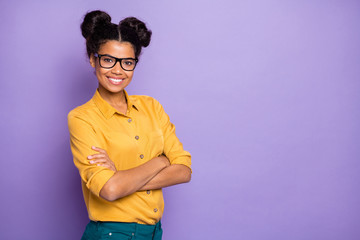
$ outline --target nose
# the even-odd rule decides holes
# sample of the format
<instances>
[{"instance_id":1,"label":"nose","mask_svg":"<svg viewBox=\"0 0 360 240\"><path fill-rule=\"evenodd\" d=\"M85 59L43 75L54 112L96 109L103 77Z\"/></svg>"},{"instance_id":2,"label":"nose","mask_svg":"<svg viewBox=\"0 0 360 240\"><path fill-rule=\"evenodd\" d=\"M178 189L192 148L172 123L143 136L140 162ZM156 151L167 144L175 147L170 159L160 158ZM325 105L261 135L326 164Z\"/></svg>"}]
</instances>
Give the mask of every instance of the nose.
<instances>
[{"instance_id":1,"label":"nose","mask_svg":"<svg viewBox=\"0 0 360 240\"><path fill-rule=\"evenodd\" d=\"M112 69L111 68L112 73L117 74L122 74L124 70L122 68L120 64L121 64L119 60Z\"/></svg>"}]
</instances>

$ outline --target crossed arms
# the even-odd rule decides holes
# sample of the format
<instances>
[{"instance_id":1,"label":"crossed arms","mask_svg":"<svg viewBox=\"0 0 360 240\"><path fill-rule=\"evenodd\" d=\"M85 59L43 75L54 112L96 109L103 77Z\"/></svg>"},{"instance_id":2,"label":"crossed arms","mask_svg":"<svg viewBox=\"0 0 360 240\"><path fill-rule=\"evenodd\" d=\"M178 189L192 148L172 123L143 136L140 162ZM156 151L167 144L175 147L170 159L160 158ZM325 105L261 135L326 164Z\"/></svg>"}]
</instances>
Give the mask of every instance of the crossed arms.
<instances>
[{"instance_id":1,"label":"crossed arms","mask_svg":"<svg viewBox=\"0 0 360 240\"><path fill-rule=\"evenodd\" d=\"M97 147L93 147L91 148L99 153L88 156L90 163L98 166L102 166L114 171L115 173L104 185L100 192L100 196L106 200L113 201L131 194L137 191L158 189L182 183L190 182L191 176L191 169L184 165L178 164L170 165L169 161L164 155L156 157L137 167L126 170L121 170L117 171L114 164L105 150Z\"/></svg>"}]
</instances>

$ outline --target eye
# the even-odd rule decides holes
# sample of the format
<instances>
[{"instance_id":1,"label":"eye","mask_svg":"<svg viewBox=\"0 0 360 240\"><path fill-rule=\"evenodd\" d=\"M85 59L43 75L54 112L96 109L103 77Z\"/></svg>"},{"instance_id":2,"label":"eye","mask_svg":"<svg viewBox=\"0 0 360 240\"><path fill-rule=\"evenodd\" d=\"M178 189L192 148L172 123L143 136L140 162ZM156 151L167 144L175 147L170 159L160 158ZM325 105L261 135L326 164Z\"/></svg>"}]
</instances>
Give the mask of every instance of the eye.
<instances>
[{"instance_id":1,"label":"eye","mask_svg":"<svg viewBox=\"0 0 360 240\"><path fill-rule=\"evenodd\" d=\"M135 61L133 60L124 60L124 62L123 62L126 66L130 66L134 65Z\"/></svg>"},{"instance_id":2,"label":"eye","mask_svg":"<svg viewBox=\"0 0 360 240\"><path fill-rule=\"evenodd\" d=\"M109 57L105 57L107 56L103 57L103 59L102 60L107 63L113 63L114 61L114 59Z\"/></svg>"}]
</instances>

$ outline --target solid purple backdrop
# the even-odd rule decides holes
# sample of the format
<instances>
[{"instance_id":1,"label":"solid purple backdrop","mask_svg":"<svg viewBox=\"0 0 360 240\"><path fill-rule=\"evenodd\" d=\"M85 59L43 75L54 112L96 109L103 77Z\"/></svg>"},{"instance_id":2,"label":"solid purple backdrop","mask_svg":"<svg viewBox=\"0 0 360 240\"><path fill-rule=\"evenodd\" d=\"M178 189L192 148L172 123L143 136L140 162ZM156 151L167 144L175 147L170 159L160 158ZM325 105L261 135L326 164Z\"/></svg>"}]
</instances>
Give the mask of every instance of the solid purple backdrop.
<instances>
[{"instance_id":1,"label":"solid purple backdrop","mask_svg":"<svg viewBox=\"0 0 360 240\"><path fill-rule=\"evenodd\" d=\"M1 152L0 187L1 191L0 210L1 214L0 239L79 239L88 220L82 197L79 175L73 164L70 150L66 116L70 110L91 98L97 86L96 79L86 57L84 41L79 30L82 17L88 10L101 9L109 12L115 23L127 16L135 16L147 22L153 33L152 43L143 53L132 83L128 90L130 94L141 94L153 96L161 102L175 124L180 139L193 156L193 177L191 183L164 189L166 206L163 222L165 240L218 239L277 240L342 239L353 240L360 239L360 174L360 126L360 13L360 2L351 0L313 1L250 0L242 1L74 1L1 1L0 6Z\"/></svg>"}]
</instances>

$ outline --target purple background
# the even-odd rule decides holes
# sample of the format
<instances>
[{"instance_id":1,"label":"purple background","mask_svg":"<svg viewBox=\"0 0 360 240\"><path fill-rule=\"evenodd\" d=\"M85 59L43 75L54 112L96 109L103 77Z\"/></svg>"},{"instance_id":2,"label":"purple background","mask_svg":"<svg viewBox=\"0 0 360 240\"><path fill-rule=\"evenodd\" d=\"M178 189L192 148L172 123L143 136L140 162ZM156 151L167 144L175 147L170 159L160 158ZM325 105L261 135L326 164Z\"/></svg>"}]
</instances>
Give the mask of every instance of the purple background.
<instances>
[{"instance_id":1,"label":"purple background","mask_svg":"<svg viewBox=\"0 0 360 240\"><path fill-rule=\"evenodd\" d=\"M283 1L279 0L213 1L117 1L64 0L60 1L0 1L0 31L1 127L0 210L1 214L0 239L79 239L88 220L82 197L79 174L72 163L66 117L70 110L91 98L97 86L96 79L86 57L84 41L79 30L83 15L90 10L101 9L109 12L115 22L132 15L144 20L153 31L152 44L144 51L128 93L154 96L160 101L177 127L177 134L187 150L193 154L193 176L190 184L176 186L164 190L166 206L163 222L165 240L222 239L271 240L360 239L360 146L360 93L360 1L348 0Z\"/></svg>"}]
</instances>

